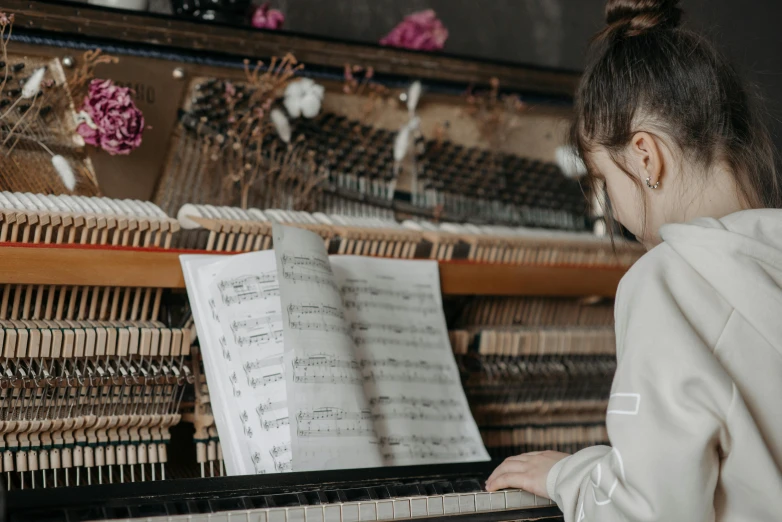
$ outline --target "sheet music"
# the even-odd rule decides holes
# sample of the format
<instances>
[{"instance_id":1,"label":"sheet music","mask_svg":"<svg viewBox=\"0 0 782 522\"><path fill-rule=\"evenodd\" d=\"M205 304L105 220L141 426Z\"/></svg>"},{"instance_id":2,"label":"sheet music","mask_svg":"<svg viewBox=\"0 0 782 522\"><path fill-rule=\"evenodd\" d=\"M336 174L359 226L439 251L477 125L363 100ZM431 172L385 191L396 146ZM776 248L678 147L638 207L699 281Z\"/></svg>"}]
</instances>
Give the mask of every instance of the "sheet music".
<instances>
[{"instance_id":1,"label":"sheet music","mask_svg":"<svg viewBox=\"0 0 782 522\"><path fill-rule=\"evenodd\" d=\"M342 294L345 318L350 323L355 347L356 358L361 371L372 420L379 439L381 454L386 465L406 465L489 460L489 456L484 446L462 387L457 366L451 350L442 308L437 262L396 260L349 256L332 256L330 260L336 281Z\"/></svg>"},{"instance_id":2,"label":"sheet music","mask_svg":"<svg viewBox=\"0 0 782 522\"><path fill-rule=\"evenodd\" d=\"M221 441L227 474L232 475L254 474L291 471L290 436L283 357L283 327L275 255L271 250L223 258L212 256L182 256L182 264L186 274L192 274L187 286L198 331L216 424Z\"/></svg>"},{"instance_id":3,"label":"sheet music","mask_svg":"<svg viewBox=\"0 0 782 522\"><path fill-rule=\"evenodd\" d=\"M317 235L301 229L274 225L273 233L281 298L285 342L284 363L291 376L286 381L290 416L291 448L296 471L377 467L383 463L378 447L379 440L375 431L370 407L363 390L363 374L351 338L351 324L345 318L342 302L322 240Z\"/></svg>"}]
</instances>

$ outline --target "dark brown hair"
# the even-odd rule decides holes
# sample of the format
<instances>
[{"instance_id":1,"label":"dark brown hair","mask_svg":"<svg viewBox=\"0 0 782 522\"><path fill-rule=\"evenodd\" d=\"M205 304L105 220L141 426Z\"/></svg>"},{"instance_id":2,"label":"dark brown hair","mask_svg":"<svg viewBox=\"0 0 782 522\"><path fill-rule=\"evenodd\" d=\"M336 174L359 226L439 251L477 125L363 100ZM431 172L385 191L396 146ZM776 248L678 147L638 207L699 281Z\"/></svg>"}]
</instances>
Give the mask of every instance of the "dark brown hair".
<instances>
[{"instance_id":1,"label":"dark brown hair","mask_svg":"<svg viewBox=\"0 0 782 522\"><path fill-rule=\"evenodd\" d=\"M603 146L620 167L622 152L636 132L664 133L687 159L707 168L720 161L733 172L745 205L751 208L782 208L782 187L775 165L774 147L767 129L739 75L725 58L706 39L679 26L683 14L676 0L608 0L606 7L607 26L593 38L587 65L576 95L575 118L571 134L572 141L592 174L587 153L595 146ZM591 175L587 178L595 188L595 176ZM646 128L636 128L640 120Z\"/></svg>"}]
</instances>

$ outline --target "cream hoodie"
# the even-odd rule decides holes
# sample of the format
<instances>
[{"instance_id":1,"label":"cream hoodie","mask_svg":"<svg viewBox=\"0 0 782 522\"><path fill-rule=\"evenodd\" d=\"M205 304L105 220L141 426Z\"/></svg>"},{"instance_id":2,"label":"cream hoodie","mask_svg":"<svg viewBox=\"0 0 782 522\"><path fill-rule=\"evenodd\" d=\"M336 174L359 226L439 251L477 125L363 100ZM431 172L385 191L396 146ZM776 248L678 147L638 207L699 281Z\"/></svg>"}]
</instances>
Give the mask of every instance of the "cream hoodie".
<instances>
[{"instance_id":1,"label":"cream hoodie","mask_svg":"<svg viewBox=\"0 0 782 522\"><path fill-rule=\"evenodd\" d=\"M548 473L547 492L564 513L566 522L661 521L782 522L782 210L742 211L719 220L702 218L687 224L665 225L660 231L664 242L643 256L621 280L616 301L617 368L607 412L607 428L612 447L590 447L561 461Z\"/></svg>"}]
</instances>

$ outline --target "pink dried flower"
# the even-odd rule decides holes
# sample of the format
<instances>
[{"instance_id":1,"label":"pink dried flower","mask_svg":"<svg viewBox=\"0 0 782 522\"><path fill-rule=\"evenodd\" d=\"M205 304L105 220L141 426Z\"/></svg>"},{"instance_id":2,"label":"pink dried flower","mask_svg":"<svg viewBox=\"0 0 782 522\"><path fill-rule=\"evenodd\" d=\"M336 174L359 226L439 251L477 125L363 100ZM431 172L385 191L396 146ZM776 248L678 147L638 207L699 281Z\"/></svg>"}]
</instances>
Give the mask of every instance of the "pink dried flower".
<instances>
[{"instance_id":1,"label":"pink dried flower","mask_svg":"<svg viewBox=\"0 0 782 522\"><path fill-rule=\"evenodd\" d=\"M110 80L93 79L89 86L89 94L85 97L83 106L79 115L83 120L76 130L84 139L86 143L100 147L111 155L127 155L141 144L145 123L143 115L136 106L132 98L130 89L117 86Z\"/></svg>"},{"instance_id":2,"label":"pink dried flower","mask_svg":"<svg viewBox=\"0 0 782 522\"><path fill-rule=\"evenodd\" d=\"M0 26L5 26L11 24L13 24L14 20L14 14L8 15L4 12L0 12Z\"/></svg>"},{"instance_id":3,"label":"pink dried flower","mask_svg":"<svg viewBox=\"0 0 782 522\"><path fill-rule=\"evenodd\" d=\"M253 14L251 23L254 28L267 29L275 30L281 28L285 20L284 14L280 11L276 9L270 9L270 5L268 2L256 8Z\"/></svg>"},{"instance_id":4,"label":"pink dried flower","mask_svg":"<svg viewBox=\"0 0 782 522\"><path fill-rule=\"evenodd\" d=\"M423 51L434 51L442 49L448 37L448 31L437 17L434 10L431 9L410 14L380 41L380 45Z\"/></svg>"}]
</instances>

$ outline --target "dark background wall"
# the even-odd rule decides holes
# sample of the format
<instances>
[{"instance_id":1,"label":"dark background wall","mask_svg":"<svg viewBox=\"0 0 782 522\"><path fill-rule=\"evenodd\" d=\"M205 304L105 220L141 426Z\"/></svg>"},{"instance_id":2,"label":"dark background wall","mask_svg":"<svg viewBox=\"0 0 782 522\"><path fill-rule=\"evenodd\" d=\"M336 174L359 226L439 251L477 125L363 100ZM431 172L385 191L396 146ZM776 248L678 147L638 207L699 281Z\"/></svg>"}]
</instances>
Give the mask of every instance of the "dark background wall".
<instances>
[{"instance_id":1,"label":"dark background wall","mask_svg":"<svg viewBox=\"0 0 782 522\"><path fill-rule=\"evenodd\" d=\"M445 49L450 53L490 59L581 70L587 41L603 24L604 0L271 0L272 6L281 9L287 17L285 28L297 32L375 43L408 13L433 7L451 33ZM782 3L778 0L681 0L689 25L711 37L734 61L750 80L760 86L767 99L767 105L777 137L782 136L782 86L782 33L777 26L782 14ZM152 0L154 10L167 10L168 0Z\"/></svg>"}]
</instances>

